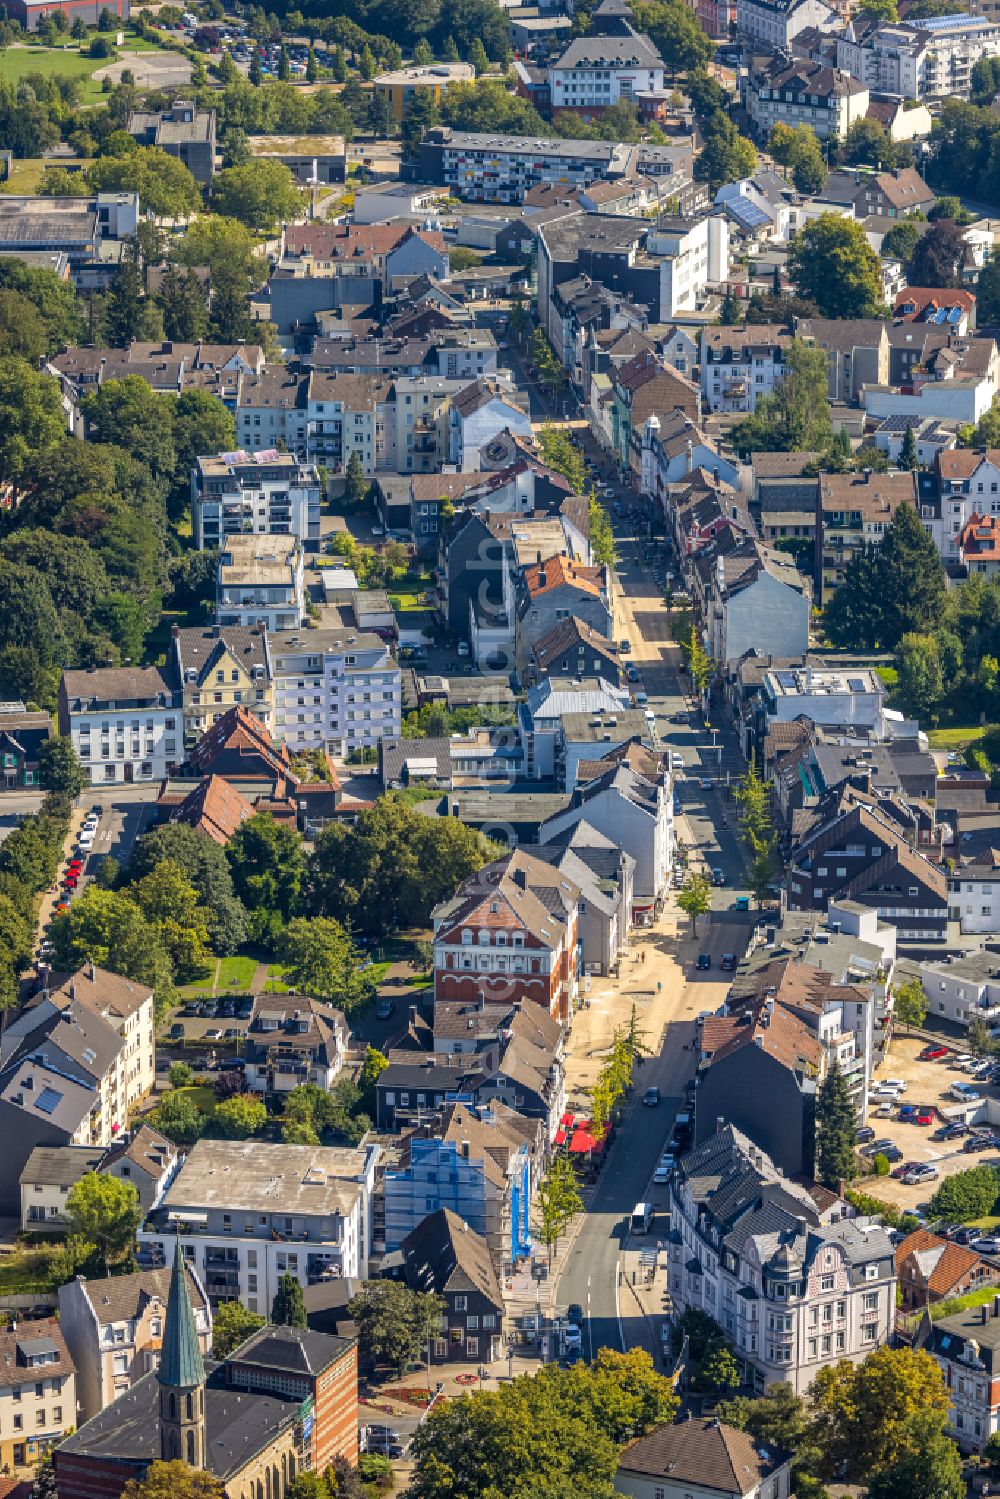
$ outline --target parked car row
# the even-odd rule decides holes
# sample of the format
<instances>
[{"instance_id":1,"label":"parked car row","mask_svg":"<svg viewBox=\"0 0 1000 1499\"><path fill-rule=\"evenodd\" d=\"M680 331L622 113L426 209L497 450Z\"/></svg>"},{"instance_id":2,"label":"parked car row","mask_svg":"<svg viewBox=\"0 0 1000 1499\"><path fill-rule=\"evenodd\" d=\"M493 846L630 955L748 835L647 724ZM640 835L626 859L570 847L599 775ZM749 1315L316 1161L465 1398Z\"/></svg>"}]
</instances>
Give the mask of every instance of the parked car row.
<instances>
[{"instance_id":1,"label":"parked car row","mask_svg":"<svg viewBox=\"0 0 1000 1499\"><path fill-rule=\"evenodd\" d=\"M75 851L67 861L60 882L59 895L54 907L53 915L60 915L68 911L70 904L86 874L87 862L93 849L103 810L101 804L95 804L87 814L78 836ZM50 923L48 923L39 946L39 955L44 961L52 955L53 947L49 934Z\"/></svg>"}]
</instances>

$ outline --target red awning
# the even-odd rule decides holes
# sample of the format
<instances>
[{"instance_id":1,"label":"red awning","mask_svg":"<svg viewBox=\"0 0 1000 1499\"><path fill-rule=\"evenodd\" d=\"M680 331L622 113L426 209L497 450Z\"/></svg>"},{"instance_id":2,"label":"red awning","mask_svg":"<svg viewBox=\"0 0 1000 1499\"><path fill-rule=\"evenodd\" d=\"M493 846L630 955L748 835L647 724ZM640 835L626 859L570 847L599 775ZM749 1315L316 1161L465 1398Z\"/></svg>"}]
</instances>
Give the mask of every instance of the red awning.
<instances>
[{"instance_id":1,"label":"red awning","mask_svg":"<svg viewBox=\"0 0 1000 1499\"><path fill-rule=\"evenodd\" d=\"M570 1112L565 1112L560 1121L560 1125L564 1128L569 1129L575 1124L575 1116Z\"/></svg>"},{"instance_id":2,"label":"red awning","mask_svg":"<svg viewBox=\"0 0 1000 1499\"><path fill-rule=\"evenodd\" d=\"M602 1150L606 1139L606 1130L598 1137L593 1134L590 1127L586 1122L582 1122L576 1129L570 1142L569 1149L571 1153L590 1153Z\"/></svg>"},{"instance_id":3,"label":"red awning","mask_svg":"<svg viewBox=\"0 0 1000 1499\"><path fill-rule=\"evenodd\" d=\"M561 1128L556 1133L554 1139L554 1143L556 1146L560 1146L564 1144L566 1139L566 1131Z\"/></svg>"}]
</instances>

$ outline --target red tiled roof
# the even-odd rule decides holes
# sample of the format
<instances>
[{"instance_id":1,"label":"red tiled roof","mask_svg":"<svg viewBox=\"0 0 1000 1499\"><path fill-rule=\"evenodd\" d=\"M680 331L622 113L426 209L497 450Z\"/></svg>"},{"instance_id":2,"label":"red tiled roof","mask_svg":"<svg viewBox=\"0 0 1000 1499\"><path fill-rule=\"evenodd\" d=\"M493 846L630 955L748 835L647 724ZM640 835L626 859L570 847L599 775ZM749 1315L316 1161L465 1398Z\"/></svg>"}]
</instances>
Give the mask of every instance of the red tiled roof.
<instances>
[{"instance_id":1,"label":"red tiled roof","mask_svg":"<svg viewBox=\"0 0 1000 1499\"><path fill-rule=\"evenodd\" d=\"M600 597L602 577L600 568L579 564L566 557L556 556L539 565L535 564L525 569L524 576L526 587L531 597L537 597L561 586L574 586L596 597Z\"/></svg>"}]
</instances>

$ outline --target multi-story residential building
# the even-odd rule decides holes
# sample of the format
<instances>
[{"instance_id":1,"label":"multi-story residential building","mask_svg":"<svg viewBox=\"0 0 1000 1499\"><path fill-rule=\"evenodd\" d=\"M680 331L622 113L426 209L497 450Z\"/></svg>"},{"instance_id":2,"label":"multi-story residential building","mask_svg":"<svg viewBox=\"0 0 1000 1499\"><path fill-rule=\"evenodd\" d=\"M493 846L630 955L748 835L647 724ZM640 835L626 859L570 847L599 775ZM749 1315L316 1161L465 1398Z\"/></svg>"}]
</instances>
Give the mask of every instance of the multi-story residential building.
<instances>
[{"instance_id":1,"label":"multi-story residential building","mask_svg":"<svg viewBox=\"0 0 1000 1499\"><path fill-rule=\"evenodd\" d=\"M107 1150L100 1165L100 1171L135 1186L141 1212L148 1212L156 1205L178 1168L181 1157L177 1145L147 1125L139 1125L126 1134L121 1134Z\"/></svg>"},{"instance_id":2,"label":"multi-story residential building","mask_svg":"<svg viewBox=\"0 0 1000 1499\"><path fill-rule=\"evenodd\" d=\"M216 600L217 622L222 626L265 627L268 632L277 633L299 629L305 623L304 558L301 542L295 536L241 535L227 537L219 558Z\"/></svg>"},{"instance_id":3,"label":"multi-story residential building","mask_svg":"<svg viewBox=\"0 0 1000 1499\"><path fill-rule=\"evenodd\" d=\"M740 77L740 91L743 104L759 138L765 141L776 124L794 127L806 125L822 140L842 140L852 123L866 117L870 100L869 90L848 73L815 61L801 60L789 62L786 56L774 56L759 66L750 69Z\"/></svg>"},{"instance_id":4,"label":"multi-story residential building","mask_svg":"<svg viewBox=\"0 0 1000 1499\"><path fill-rule=\"evenodd\" d=\"M784 1174L811 1177L815 1167L815 1110L817 1090L834 1062L846 1079L861 1123L865 1117L873 1054L873 1004L861 985L835 983L832 975L794 957L773 957L738 974L727 998L725 1015L709 1015L701 1022L698 1043L700 1053L695 1098L695 1144L715 1133L720 1115L759 1144Z\"/></svg>"},{"instance_id":5,"label":"multi-story residential building","mask_svg":"<svg viewBox=\"0 0 1000 1499\"><path fill-rule=\"evenodd\" d=\"M274 688L274 738L296 748L323 745L345 755L362 748L374 748L382 737L401 733L401 671L386 642L376 633L344 629L330 630L319 629L296 635L287 633L270 641Z\"/></svg>"},{"instance_id":6,"label":"multi-story residential building","mask_svg":"<svg viewBox=\"0 0 1000 1499\"><path fill-rule=\"evenodd\" d=\"M43 712L27 711L21 703L0 704L0 791L12 791L37 787L41 746L52 736L54 728L50 714Z\"/></svg>"},{"instance_id":7,"label":"multi-story residential building","mask_svg":"<svg viewBox=\"0 0 1000 1499\"><path fill-rule=\"evenodd\" d=\"M663 197L677 196L676 188L690 187L690 177L678 148L644 143L638 145L574 139L517 137L454 130L437 126L425 134L421 147L419 170L422 181L442 184L464 199L518 203L540 182L584 188L597 181L618 181L637 176L660 180Z\"/></svg>"},{"instance_id":8,"label":"multi-story residential building","mask_svg":"<svg viewBox=\"0 0 1000 1499\"><path fill-rule=\"evenodd\" d=\"M659 359L652 351L643 351L612 371L609 376L612 400L612 440L616 457L623 470L640 474L642 469L642 446L646 433L646 424L662 413L668 422L674 422L679 414L693 424L701 416L698 386Z\"/></svg>"},{"instance_id":9,"label":"multi-story residential building","mask_svg":"<svg viewBox=\"0 0 1000 1499\"><path fill-rule=\"evenodd\" d=\"M153 1089L155 1081L155 1014L153 989L88 962L57 985L43 989L43 1002L60 1008L79 1003L114 1029L125 1043L125 1106L130 1108Z\"/></svg>"},{"instance_id":10,"label":"multi-story residential building","mask_svg":"<svg viewBox=\"0 0 1000 1499\"><path fill-rule=\"evenodd\" d=\"M60 734L69 737L93 785L161 780L183 756L182 694L170 659L164 667L114 667L64 671L59 687L58 714Z\"/></svg>"},{"instance_id":11,"label":"multi-story residential building","mask_svg":"<svg viewBox=\"0 0 1000 1499\"><path fill-rule=\"evenodd\" d=\"M643 494L652 499L665 511L668 486L679 481L700 468L716 476L724 483L734 487L740 481L736 465L720 454L694 421L678 408L661 416L652 413L644 424L642 433L640 482Z\"/></svg>"},{"instance_id":12,"label":"multi-story residential building","mask_svg":"<svg viewBox=\"0 0 1000 1499\"><path fill-rule=\"evenodd\" d=\"M610 580L605 569L576 563L565 555L557 555L523 568L516 582L515 619L515 655L522 668L527 667L534 646L559 622L575 616L609 640L613 635L613 622L609 588Z\"/></svg>"},{"instance_id":13,"label":"multi-story residential building","mask_svg":"<svg viewBox=\"0 0 1000 1499\"><path fill-rule=\"evenodd\" d=\"M781 656L795 656L808 650L812 592L810 582L787 552L775 550L750 537L741 537L730 531L715 544L697 551L692 562L693 571L701 575L702 587L698 591L705 601L704 626L713 659L727 664L752 649Z\"/></svg>"},{"instance_id":14,"label":"multi-story residential building","mask_svg":"<svg viewBox=\"0 0 1000 1499\"><path fill-rule=\"evenodd\" d=\"M986 855L969 861L959 860L948 876L950 919L959 923L962 935L996 934L1000 929L1000 862L995 850Z\"/></svg>"},{"instance_id":15,"label":"multi-story residential building","mask_svg":"<svg viewBox=\"0 0 1000 1499\"><path fill-rule=\"evenodd\" d=\"M892 1244L878 1220L846 1217L847 1206L837 1198L820 1207L810 1192L782 1174L766 1154L738 1129L725 1125L681 1160L670 1182L669 1290L676 1310L702 1309L720 1325L756 1390L782 1381L803 1394L821 1369L846 1359L856 1363L887 1342L894 1326L896 1270Z\"/></svg>"},{"instance_id":16,"label":"multi-story residential building","mask_svg":"<svg viewBox=\"0 0 1000 1499\"><path fill-rule=\"evenodd\" d=\"M917 477L911 472L879 474L865 469L861 474L821 474L818 480L815 577L817 581L817 605L825 607L844 578L847 567L865 548L877 545L890 527L900 504L918 505Z\"/></svg>"},{"instance_id":17,"label":"multi-story residential building","mask_svg":"<svg viewBox=\"0 0 1000 1499\"><path fill-rule=\"evenodd\" d=\"M949 1399L948 1432L965 1452L981 1452L989 1440L1000 1428L1000 1295L999 1291L991 1302L933 1320L926 1312L917 1332L914 1344L931 1355L940 1368Z\"/></svg>"},{"instance_id":18,"label":"multi-story residential building","mask_svg":"<svg viewBox=\"0 0 1000 1499\"><path fill-rule=\"evenodd\" d=\"M377 75L372 84L374 93L386 98L391 118L398 123L406 117L414 94L418 89L428 91L438 104L448 88L458 83L472 83L475 79L475 70L466 62L436 62L431 64L413 66Z\"/></svg>"},{"instance_id":19,"label":"multi-story residential building","mask_svg":"<svg viewBox=\"0 0 1000 1499\"><path fill-rule=\"evenodd\" d=\"M516 849L463 881L454 897L434 910L434 984L436 1000L472 1000L481 991L490 1002L529 1000L561 1020L570 1018L577 989L577 946L579 893L574 885L554 877L551 867Z\"/></svg>"},{"instance_id":20,"label":"multi-story residential building","mask_svg":"<svg viewBox=\"0 0 1000 1499\"><path fill-rule=\"evenodd\" d=\"M80 1425L99 1413L146 1374L159 1366L171 1272L166 1267L101 1279L78 1277L59 1288L60 1325L75 1366ZM203 1357L208 1357L211 1344L212 1321L210 1304L194 1268L186 1267L187 1288L198 1345Z\"/></svg>"},{"instance_id":21,"label":"multi-story residential building","mask_svg":"<svg viewBox=\"0 0 1000 1499\"><path fill-rule=\"evenodd\" d=\"M251 1310L268 1313L282 1275L294 1274L303 1286L330 1277L365 1278L370 1242L370 1211L377 1147L363 1149L201 1140L194 1145L160 1203L139 1231L140 1263L164 1265L178 1235L188 1263L195 1268L213 1306L228 1300L239 1300Z\"/></svg>"},{"instance_id":22,"label":"multi-story residential building","mask_svg":"<svg viewBox=\"0 0 1000 1499\"><path fill-rule=\"evenodd\" d=\"M273 727L273 676L267 631L261 627L213 626L183 628L173 625L171 649L176 675L181 684L185 746L190 746L228 710L238 704L248 706L268 729Z\"/></svg>"},{"instance_id":23,"label":"multi-story residential building","mask_svg":"<svg viewBox=\"0 0 1000 1499\"><path fill-rule=\"evenodd\" d=\"M942 555L946 563L959 561L960 538L974 515L992 518L1000 515L1000 449L965 449L956 448L938 452L935 467L941 499Z\"/></svg>"},{"instance_id":24,"label":"multi-story residential building","mask_svg":"<svg viewBox=\"0 0 1000 1499\"><path fill-rule=\"evenodd\" d=\"M759 398L772 392L776 383L784 376L787 353L794 337L779 326L761 325L744 327L705 327L702 332L700 373L702 404L708 411L753 412Z\"/></svg>"},{"instance_id":25,"label":"multi-story residential building","mask_svg":"<svg viewBox=\"0 0 1000 1499\"><path fill-rule=\"evenodd\" d=\"M949 911L946 875L912 846L916 830L904 827L890 815L896 809L890 804L883 810L876 799L846 790L827 812L820 808L814 828L792 848L788 860L787 903L789 911L825 911L831 899L845 896L876 911L880 919L896 926L900 943L921 944L946 941Z\"/></svg>"},{"instance_id":26,"label":"multi-story residential building","mask_svg":"<svg viewBox=\"0 0 1000 1499\"><path fill-rule=\"evenodd\" d=\"M949 97L969 98L972 68L979 59L996 55L1000 49L1000 26L983 16L960 11L952 14L898 22L881 21L862 13L848 21L846 29L836 40L837 64L875 92L919 100Z\"/></svg>"},{"instance_id":27,"label":"multi-story residential building","mask_svg":"<svg viewBox=\"0 0 1000 1499\"><path fill-rule=\"evenodd\" d=\"M349 1033L345 1017L339 1010L308 997L294 994L269 994L257 997L245 1037L245 1083L249 1091L279 1096L308 1083L328 1093L342 1069L347 1056Z\"/></svg>"},{"instance_id":28,"label":"multi-story residential building","mask_svg":"<svg viewBox=\"0 0 1000 1499\"><path fill-rule=\"evenodd\" d=\"M373 299L392 289L398 278L426 275L443 280L449 275L448 249L440 231L415 228L408 222L368 225L311 223L288 224L283 231L280 259L267 284L266 299L279 332L292 332L314 327L317 314L349 306L369 306Z\"/></svg>"},{"instance_id":29,"label":"multi-story residential building","mask_svg":"<svg viewBox=\"0 0 1000 1499\"><path fill-rule=\"evenodd\" d=\"M229 537L246 533L292 535L303 541L319 539L321 488L318 473L312 466L300 464L292 454L271 449L251 453L241 452L198 457L191 472L191 504L195 545L201 550L219 547Z\"/></svg>"},{"instance_id":30,"label":"multi-story residential building","mask_svg":"<svg viewBox=\"0 0 1000 1499\"><path fill-rule=\"evenodd\" d=\"M571 615L568 619L562 620L536 641L532 649L532 674L536 681L549 676L603 678L616 687L620 686L623 668L621 659L613 643L578 617Z\"/></svg>"},{"instance_id":31,"label":"multi-story residential building","mask_svg":"<svg viewBox=\"0 0 1000 1499\"><path fill-rule=\"evenodd\" d=\"M520 406L509 388L498 382L478 379L465 388L457 391L450 404L448 424L449 459L463 472L480 472L483 466L483 458L491 443L505 430L518 437L530 440L532 436L531 420L527 412Z\"/></svg>"},{"instance_id":32,"label":"multi-story residential building","mask_svg":"<svg viewBox=\"0 0 1000 1499\"><path fill-rule=\"evenodd\" d=\"M532 1162L542 1154L543 1126L539 1119L529 1119L496 1102L478 1113L459 1103L450 1104L433 1124L419 1126L404 1138L399 1168L387 1169L384 1178L386 1251L396 1250L428 1214L447 1207L485 1239L495 1263L508 1271L530 1252L529 1210L533 1193Z\"/></svg>"},{"instance_id":33,"label":"multi-story residential building","mask_svg":"<svg viewBox=\"0 0 1000 1499\"><path fill-rule=\"evenodd\" d=\"M75 1368L58 1320L48 1317L20 1323L16 1328L0 1333L0 1460L8 1470L35 1465L77 1425Z\"/></svg>"},{"instance_id":34,"label":"multi-story residential building","mask_svg":"<svg viewBox=\"0 0 1000 1499\"><path fill-rule=\"evenodd\" d=\"M636 94L662 91L664 84L664 61L647 35L637 33L630 25L621 36L594 35L574 38L549 69L549 83L553 109L566 109L580 112L585 118L595 115L621 99L632 99Z\"/></svg>"},{"instance_id":35,"label":"multi-story residential building","mask_svg":"<svg viewBox=\"0 0 1000 1499\"><path fill-rule=\"evenodd\" d=\"M445 1208L424 1217L400 1245L399 1253L383 1264L382 1274L396 1276L399 1261L398 1275L415 1292L438 1295L445 1303L439 1333L429 1345L430 1360L437 1362L493 1360L501 1355L504 1302L495 1266L486 1240L458 1215Z\"/></svg>"},{"instance_id":36,"label":"multi-story residential building","mask_svg":"<svg viewBox=\"0 0 1000 1499\"><path fill-rule=\"evenodd\" d=\"M6 1144L0 1164L0 1197L5 1213L20 1214L20 1175L33 1149L39 1145L109 1145L128 1121L128 1070L126 1064L126 1043L115 1027L76 999L59 1006L43 995L6 1026L0 1045L0 1126Z\"/></svg>"},{"instance_id":37,"label":"multi-story residential building","mask_svg":"<svg viewBox=\"0 0 1000 1499\"><path fill-rule=\"evenodd\" d=\"M631 910L626 912L626 923L649 925L665 893L673 865L674 837L672 780L667 760L633 740L621 748L610 749L605 757L578 761L572 805L545 821L538 830L539 844L572 844L575 830L588 826L613 842L633 859Z\"/></svg>"},{"instance_id":38,"label":"multi-story residential building","mask_svg":"<svg viewBox=\"0 0 1000 1499\"><path fill-rule=\"evenodd\" d=\"M178 99L166 110L133 113L128 119L127 130L140 146L156 147L181 161L201 185L211 184L215 169L215 110L199 110L193 101Z\"/></svg>"},{"instance_id":39,"label":"multi-story residential building","mask_svg":"<svg viewBox=\"0 0 1000 1499\"><path fill-rule=\"evenodd\" d=\"M736 24L739 35L760 51L791 50L793 40L800 32L808 28L828 29L836 20L835 11L822 0L736 0Z\"/></svg>"},{"instance_id":40,"label":"multi-story residential building","mask_svg":"<svg viewBox=\"0 0 1000 1499\"><path fill-rule=\"evenodd\" d=\"M811 319L801 318L796 320L796 337L812 342L827 352L829 363L829 396L831 401L859 403L864 384L887 384L889 377L889 343L884 323L877 319Z\"/></svg>"}]
</instances>

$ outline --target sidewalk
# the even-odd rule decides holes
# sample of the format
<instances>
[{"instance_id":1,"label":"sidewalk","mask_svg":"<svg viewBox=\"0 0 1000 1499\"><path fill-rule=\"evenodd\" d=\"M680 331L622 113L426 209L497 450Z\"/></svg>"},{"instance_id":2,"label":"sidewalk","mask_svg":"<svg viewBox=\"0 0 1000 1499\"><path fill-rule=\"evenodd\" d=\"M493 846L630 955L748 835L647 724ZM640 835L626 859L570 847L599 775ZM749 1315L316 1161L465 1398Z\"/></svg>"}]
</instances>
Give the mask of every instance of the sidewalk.
<instances>
[{"instance_id":1,"label":"sidewalk","mask_svg":"<svg viewBox=\"0 0 1000 1499\"><path fill-rule=\"evenodd\" d=\"M52 888L42 893L38 910L35 935L35 951L61 897L61 883L70 851L75 845L87 813L87 809L81 806L74 805L71 810L69 828L60 857L55 884Z\"/></svg>"}]
</instances>

